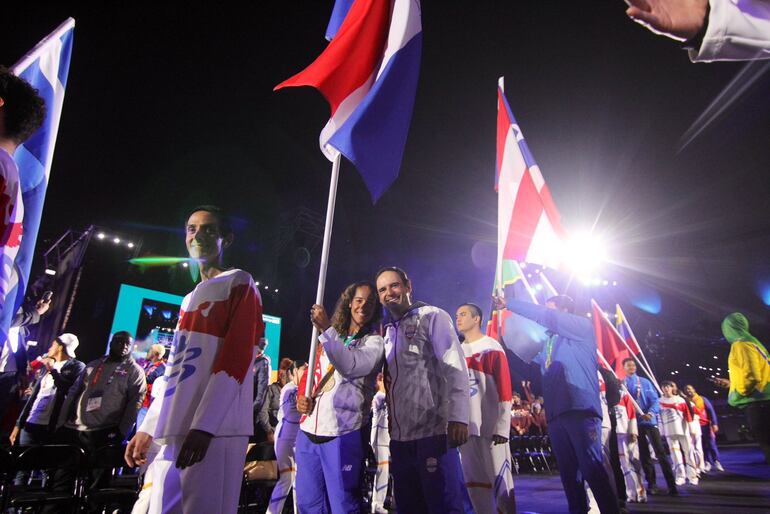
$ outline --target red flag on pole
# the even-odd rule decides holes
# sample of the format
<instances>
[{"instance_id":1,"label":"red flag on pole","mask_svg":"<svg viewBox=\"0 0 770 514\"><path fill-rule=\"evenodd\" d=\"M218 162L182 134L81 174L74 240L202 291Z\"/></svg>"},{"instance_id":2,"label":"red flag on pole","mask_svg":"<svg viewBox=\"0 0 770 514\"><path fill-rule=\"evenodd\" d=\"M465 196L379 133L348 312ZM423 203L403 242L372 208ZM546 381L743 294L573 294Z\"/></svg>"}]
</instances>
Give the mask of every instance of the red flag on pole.
<instances>
[{"instance_id":1,"label":"red flag on pole","mask_svg":"<svg viewBox=\"0 0 770 514\"><path fill-rule=\"evenodd\" d=\"M622 338L611 322L607 318L605 314L594 300L592 300L592 318L593 318L598 351L610 365L612 365L616 375L622 380L625 378L625 373L622 363L624 359L632 356L624 344Z\"/></svg>"}]
</instances>

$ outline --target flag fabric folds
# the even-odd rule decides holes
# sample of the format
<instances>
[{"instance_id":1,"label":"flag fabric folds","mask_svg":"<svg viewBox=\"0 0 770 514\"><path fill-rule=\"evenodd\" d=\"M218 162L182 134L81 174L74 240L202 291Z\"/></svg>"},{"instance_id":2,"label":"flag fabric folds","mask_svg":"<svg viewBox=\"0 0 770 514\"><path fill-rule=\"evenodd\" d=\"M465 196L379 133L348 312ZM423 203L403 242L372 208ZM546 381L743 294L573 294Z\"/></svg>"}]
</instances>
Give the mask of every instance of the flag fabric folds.
<instances>
[{"instance_id":1,"label":"flag fabric folds","mask_svg":"<svg viewBox=\"0 0 770 514\"><path fill-rule=\"evenodd\" d=\"M612 368L619 379L624 379L626 375L623 366L622 361L632 355L630 353L623 343L621 336L612 324L596 302L592 299L592 315L597 343L597 349L604 359ZM600 359L600 364L604 366Z\"/></svg>"},{"instance_id":2,"label":"flag fabric folds","mask_svg":"<svg viewBox=\"0 0 770 514\"><path fill-rule=\"evenodd\" d=\"M628 322L625 317L623 312L619 305L616 304L616 327L619 333L630 349L636 356L642 353L642 352Z\"/></svg>"},{"instance_id":3,"label":"flag fabric folds","mask_svg":"<svg viewBox=\"0 0 770 514\"><path fill-rule=\"evenodd\" d=\"M526 362L530 362L537 354L548 339L545 328L537 323L503 308L501 311L493 310L487 326L487 335L496 339L505 347L513 352ZM518 262L509 260L505 261L495 280L495 295L503 294L505 298L512 298L533 303L538 303Z\"/></svg>"},{"instance_id":4,"label":"flag fabric folds","mask_svg":"<svg viewBox=\"0 0 770 514\"><path fill-rule=\"evenodd\" d=\"M4 337L7 333L12 317L22 302L32 263L42 214L67 81L76 20L69 18L12 67L11 71L31 84L45 101L47 112L43 126L17 149L14 156L20 175L24 211L22 240L15 262L15 269L18 276L15 292L11 290L1 308L0 329Z\"/></svg>"},{"instance_id":5,"label":"flag fabric folds","mask_svg":"<svg viewBox=\"0 0 770 514\"><path fill-rule=\"evenodd\" d=\"M513 259L522 262L539 264L557 269L561 267L563 256L562 248L566 233L561 224L560 216L547 185L529 149L504 93L504 82L501 76L498 87L496 189L498 193L498 259Z\"/></svg>"},{"instance_id":6,"label":"flag fabric folds","mask_svg":"<svg viewBox=\"0 0 770 514\"><path fill-rule=\"evenodd\" d=\"M356 166L370 192L373 202L377 201L397 177L401 165L416 94L422 47L422 32L419 0L355 0L347 9L348 0L337 0L327 34L334 35L329 44L317 59L301 72L276 86L276 90L287 87L310 86L319 90L329 103L331 110L331 118L321 132L320 145L322 151L331 162L341 153ZM343 20L337 31L333 30L343 15Z\"/></svg>"},{"instance_id":7,"label":"flag fabric folds","mask_svg":"<svg viewBox=\"0 0 770 514\"><path fill-rule=\"evenodd\" d=\"M336 35L340 28L352 5L354 0L336 0L327 28L325 37L330 42Z\"/></svg>"}]
</instances>

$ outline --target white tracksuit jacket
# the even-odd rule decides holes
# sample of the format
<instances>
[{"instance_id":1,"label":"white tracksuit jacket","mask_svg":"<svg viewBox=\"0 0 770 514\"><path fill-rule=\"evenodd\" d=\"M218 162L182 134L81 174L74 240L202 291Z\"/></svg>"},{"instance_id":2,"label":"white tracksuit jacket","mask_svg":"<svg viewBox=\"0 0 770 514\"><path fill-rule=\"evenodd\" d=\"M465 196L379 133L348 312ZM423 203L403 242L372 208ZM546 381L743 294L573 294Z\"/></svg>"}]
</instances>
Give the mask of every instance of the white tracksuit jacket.
<instances>
[{"instance_id":1,"label":"white tracksuit jacket","mask_svg":"<svg viewBox=\"0 0 770 514\"><path fill-rule=\"evenodd\" d=\"M385 379L390 419L390 434L393 441L410 441L447 433L447 423L451 421L469 424L469 388L468 373L465 358L449 314L441 309L417 302L398 320L385 319Z\"/></svg>"}]
</instances>

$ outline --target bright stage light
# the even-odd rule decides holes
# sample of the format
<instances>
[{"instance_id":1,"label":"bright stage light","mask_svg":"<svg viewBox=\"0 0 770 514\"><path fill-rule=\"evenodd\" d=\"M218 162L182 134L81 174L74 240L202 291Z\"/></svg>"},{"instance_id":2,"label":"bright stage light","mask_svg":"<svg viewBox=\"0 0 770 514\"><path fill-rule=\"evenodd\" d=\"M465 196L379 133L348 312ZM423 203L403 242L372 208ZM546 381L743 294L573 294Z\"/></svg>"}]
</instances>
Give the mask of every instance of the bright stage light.
<instances>
[{"instance_id":1,"label":"bright stage light","mask_svg":"<svg viewBox=\"0 0 770 514\"><path fill-rule=\"evenodd\" d=\"M276 289L274 291L275 293L279 293L277 292L280 290Z\"/></svg>"},{"instance_id":2,"label":"bright stage light","mask_svg":"<svg viewBox=\"0 0 770 514\"><path fill-rule=\"evenodd\" d=\"M55 270L49 268L45 270L45 274L47 275L54 276L57 274Z\"/></svg>"},{"instance_id":3,"label":"bright stage light","mask_svg":"<svg viewBox=\"0 0 770 514\"><path fill-rule=\"evenodd\" d=\"M115 244L119 244L121 240L119 239L121 238L115 237L113 240L113 241Z\"/></svg>"},{"instance_id":4,"label":"bright stage light","mask_svg":"<svg viewBox=\"0 0 770 514\"><path fill-rule=\"evenodd\" d=\"M102 233L98 233L97 236L97 238L101 240L105 239L106 235L107 234Z\"/></svg>"},{"instance_id":5,"label":"bright stage light","mask_svg":"<svg viewBox=\"0 0 770 514\"><path fill-rule=\"evenodd\" d=\"M130 242L128 242L127 245L128 248L134 248L134 243Z\"/></svg>"},{"instance_id":6,"label":"bright stage light","mask_svg":"<svg viewBox=\"0 0 770 514\"><path fill-rule=\"evenodd\" d=\"M602 262L606 260L606 251L604 243L596 235L588 233L578 234L568 240L565 249L565 262L570 269L579 274L587 274L597 269Z\"/></svg>"},{"instance_id":7,"label":"bright stage light","mask_svg":"<svg viewBox=\"0 0 770 514\"><path fill-rule=\"evenodd\" d=\"M259 286L260 284L259 280L258 282L257 280L255 283L256 286Z\"/></svg>"},{"instance_id":8,"label":"bright stage light","mask_svg":"<svg viewBox=\"0 0 770 514\"><path fill-rule=\"evenodd\" d=\"M182 265L185 269L186 268L189 266L187 262L183 262Z\"/></svg>"}]
</instances>

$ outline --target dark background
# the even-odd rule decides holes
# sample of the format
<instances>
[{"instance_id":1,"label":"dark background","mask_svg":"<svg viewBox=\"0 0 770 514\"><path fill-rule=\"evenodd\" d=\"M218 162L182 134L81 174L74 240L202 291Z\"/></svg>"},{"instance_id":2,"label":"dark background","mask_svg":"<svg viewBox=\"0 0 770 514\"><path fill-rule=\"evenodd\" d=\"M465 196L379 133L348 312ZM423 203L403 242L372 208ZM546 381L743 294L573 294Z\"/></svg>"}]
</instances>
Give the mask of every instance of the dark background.
<instances>
[{"instance_id":1,"label":"dark background","mask_svg":"<svg viewBox=\"0 0 770 514\"><path fill-rule=\"evenodd\" d=\"M622 0L583 2L498 1L465 2L444 0L423 2L424 50L416 106L399 179L375 206L353 166L343 161L325 303L330 310L343 285L370 276L382 265L402 265L414 279L415 297L449 310L468 299L486 306L493 278L497 199L494 191L496 80L505 75L507 97L570 231L593 226L609 242L611 261L600 273L620 286L587 289L574 282L568 291L585 307L593 295L607 308L620 301L639 337L685 358L693 354L689 344L709 354L712 342L724 358L728 345L719 342L721 317L735 309L745 312L761 337L769 319L761 288L770 288L770 264L765 256L769 238L770 76L764 74L689 145L679 152L678 140L743 67L743 63L692 64L674 41L657 37L627 19ZM182 225L191 206L209 202L227 206L239 222L231 263L249 271L261 282L266 312L283 317L282 356L305 357L310 331L307 312L314 300L330 166L318 149L317 138L330 113L319 93L307 87L272 93L272 87L310 63L326 45L323 36L333 2L281 1L234 5L132 2L113 5L72 2L9 4L0 20L0 63L11 65L68 16L77 19L71 69L39 243L41 251L69 228L82 229L94 223L110 234L141 242L141 255L184 256ZM93 240L69 330L86 335L82 344L99 352L105 345L120 280L183 295L193 287L188 271L178 266L143 270L126 265L127 252ZM553 275L552 280L563 290L567 277Z\"/></svg>"}]
</instances>

